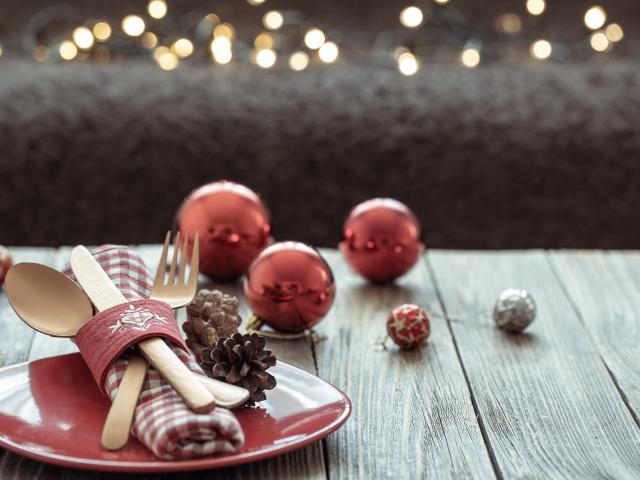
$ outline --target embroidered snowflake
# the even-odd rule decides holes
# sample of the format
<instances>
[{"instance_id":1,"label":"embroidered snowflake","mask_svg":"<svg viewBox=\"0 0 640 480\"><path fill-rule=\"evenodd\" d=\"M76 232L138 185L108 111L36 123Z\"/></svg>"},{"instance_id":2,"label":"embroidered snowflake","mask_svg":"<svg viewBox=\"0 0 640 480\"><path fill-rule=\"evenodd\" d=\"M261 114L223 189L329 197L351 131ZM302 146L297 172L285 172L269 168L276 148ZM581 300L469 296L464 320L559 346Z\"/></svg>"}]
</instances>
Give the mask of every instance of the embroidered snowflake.
<instances>
[{"instance_id":1,"label":"embroidered snowflake","mask_svg":"<svg viewBox=\"0 0 640 480\"><path fill-rule=\"evenodd\" d=\"M144 331L153 323L167 323L166 317L158 315L147 308L141 307L136 307L130 304L120 315L120 319L114 324L110 326L111 334L113 334L119 331L125 331L130 328L137 330Z\"/></svg>"}]
</instances>

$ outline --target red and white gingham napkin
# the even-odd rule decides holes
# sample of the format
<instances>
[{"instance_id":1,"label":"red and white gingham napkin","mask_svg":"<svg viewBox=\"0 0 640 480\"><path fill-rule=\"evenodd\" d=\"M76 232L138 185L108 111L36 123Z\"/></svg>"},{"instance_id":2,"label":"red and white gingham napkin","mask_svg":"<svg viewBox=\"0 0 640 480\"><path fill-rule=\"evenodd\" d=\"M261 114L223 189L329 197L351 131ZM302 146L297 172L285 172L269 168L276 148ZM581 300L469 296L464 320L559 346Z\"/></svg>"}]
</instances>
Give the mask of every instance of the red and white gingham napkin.
<instances>
[{"instance_id":1,"label":"red and white gingham napkin","mask_svg":"<svg viewBox=\"0 0 640 480\"><path fill-rule=\"evenodd\" d=\"M244 435L237 419L230 410L217 407L211 412L206 414L198 414L190 410L181 398L169 384L164 381L156 370L150 367L136 409L132 432L134 436L157 456L169 460L185 459L224 452L235 452L244 442ZM129 302L150 296L153 281L149 271L140 257L128 247L106 245L92 250L93 255ZM118 386L126 368L128 352L126 353L109 369L104 386L112 401L116 394ZM194 372L205 375L191 355L177 346L169 345L178 357ZM76 280L68 267L63 273Z\"/></svg>"}]
</instances>

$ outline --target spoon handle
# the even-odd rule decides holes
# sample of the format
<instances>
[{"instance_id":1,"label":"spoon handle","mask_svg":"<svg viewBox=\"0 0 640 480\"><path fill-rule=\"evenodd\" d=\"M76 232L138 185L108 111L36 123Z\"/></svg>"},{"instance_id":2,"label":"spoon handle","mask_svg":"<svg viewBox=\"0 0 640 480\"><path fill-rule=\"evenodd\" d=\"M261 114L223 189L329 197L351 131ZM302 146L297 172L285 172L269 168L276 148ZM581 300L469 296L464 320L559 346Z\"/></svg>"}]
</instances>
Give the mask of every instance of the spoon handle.
<instances>
[{"instance_id":1,"label":"spoon handle","mask_svg":"<svg viewBox=\"0 0 640 480\"><path fill-rule=\"evenodd\" d=\"M197 379L184 363L182 363L164 341L159 338L149 338L137 344L138 348L150 363L177 392L192 410L199 413L211 411L215 406L215 398ZM100 310L128 302L92 255L84 246L77 246L71 251L70 262L74 274L85 291L96 307Z\"/></svg>"},{"instance_id":2,"label":"spoon handle","mask_svg":"<svg viewBox=\"0 0 640 480\"><path fill-rule=\"evenodd\" d=\"M149 364L139 353L134 352L129 359L125 372L118 387L117 393L112 403L103 427L101 439L101 445L108 450L118 450L124 447L128 440L138 398L144 382Z\"/></svg>"}]
</instances>

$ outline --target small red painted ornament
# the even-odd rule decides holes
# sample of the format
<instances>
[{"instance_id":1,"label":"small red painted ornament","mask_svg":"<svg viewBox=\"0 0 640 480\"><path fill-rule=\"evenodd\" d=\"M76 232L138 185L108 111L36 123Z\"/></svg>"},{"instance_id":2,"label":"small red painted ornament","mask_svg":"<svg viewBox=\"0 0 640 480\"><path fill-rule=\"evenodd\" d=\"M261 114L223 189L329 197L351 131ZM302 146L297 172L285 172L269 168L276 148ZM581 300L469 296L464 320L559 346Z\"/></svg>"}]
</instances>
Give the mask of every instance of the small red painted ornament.
<instances>
[{"instance_id":1,"label":"small red painted ornament","mask_svg":"<svg viewBox=\"0 0 640 480\"><path fill-rule=\"evenodd\" d=\"M200 244L200 271L209 277L219 280L231 280L245 274L251 263L265 247L272 242L270 214L260 197L246 186L227 181L217 181L203 186L193 191L183 202L176 215L176 227L189 236L189 254L195 234L199 232Z\"/></svg>"},{"instance_id":2,"label":"small red painted ornament","mask_svg":"<svg viewBox=\"0 0 640 480\"><path fill-rule=\"evenodd\" d=\"M244 281L244 291L248 304L257 317L273 328L282 331L296 333L309 329L319 322L331 308L335 295L335 286L333 274L328 264L316 249L299 242L279 242L265 249L251 265Z\"/></svg>"},{"instance_id":3,"label":"small red painted ornament","mask_svg":"<svg viewBox=\"0 0 640 480\"><path fill-rule=\"evenodd\" d=\"M410 304L404 304L394 308L389 315L387 321L387 331L390 338L402 349L411 349L424 343L430 335L430 323L425 311L418 306Z\"/></svg>"},{"instance_id":4,"label":"small red painted ornament","mask_svg":"<svg viewBox=\"0 0 640 480\"><path fill-rule=\"evenodd\" d=\"M340 248L352 268L366 278L374 282L384 283L389 282L403 275L415 264L424 248L421 238L421 230L418 220L408 207L394 199L378 198L363 202L353 209L346 220L343 229L343 237Z\"/></svg>"},{"instance_id":5,"label":"small red painted ornament","mask_svg":"<svg viewBox=\"0 0 640 480\"><path fill-rule=\"evenodd\" d=\"M12 258L8 249L0 245L0 287L4 282L5 278L8 271L11 267L13 263Z\"/></svg>"}]
</instances>

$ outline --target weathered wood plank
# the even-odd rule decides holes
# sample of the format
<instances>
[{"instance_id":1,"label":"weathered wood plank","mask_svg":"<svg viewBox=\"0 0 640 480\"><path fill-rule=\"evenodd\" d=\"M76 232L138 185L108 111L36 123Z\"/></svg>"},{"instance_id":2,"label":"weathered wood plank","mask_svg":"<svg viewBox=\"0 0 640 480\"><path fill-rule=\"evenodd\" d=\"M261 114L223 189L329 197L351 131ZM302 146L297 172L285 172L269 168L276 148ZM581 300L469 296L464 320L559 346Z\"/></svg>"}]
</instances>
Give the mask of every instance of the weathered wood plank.
<instances>
[{"instance_id":1,"label":"weathered wood plank","mask_svg":"<svg viewBox=\"0 0 640 480\"><path fill-rule=\"evenodd\" d=\"M435 275L436 285L442 298L477 406L501 475L508 478L638 478L640 474L640 432L619 395L594 346L575 313L543 252L435 252L427 254ZM500 291L509 287L527 288L534 295L538 306L538 317L527 332L521 335L506 334L494 327L489 315L472 315L476 311L491 308Z\"/></svg>"},{"instance_id":2,"label":"weathered wood plank","mask_svg":"<svg viewBox=\"0 0 640 480\"><path fill-rule=\"evenodd\" d=\"M294 480L311 478L316 479L325 479L324 469L317 472L309 472L309 466L318 455L322 456L321 449L321 442L317 443L294 454L282 455L271 459L247 464L237 467L215 470L170 474L154 474L142 475L105 473L61 468L40 463L5 451L0 457L0 478L8 480L149 480L153 479L164 480L226 480L230 479L245 480L271 479Z\"/></svg>"},{"instance_id":3,"label":"weathered wood plank","mask_svg":"<svg viewBox=\"0 0 640 480\"><path fill-rule=\"evenodd\" d=\"M316 329L328 338L315 345L320 376L344 390L353 401L353 413L346 425L327 438L329 478L493 478L494 472L475 415L470 396L447 325L442 316L437 297L426 268L422 262L409 274L394 285L383 287L370 285L351 271L336 250L322 250L333 269L338 290L334 307ZM386 318L392 308L403 303L421 303L431 314L432 334L427 346L414 351L402 352L392 345L384 352L375 346L386 334Z\"/></svg>"},{"instance_id":4,"label":"weathered wood plank","mask_svg":"<svg viewBox=\"0 0 640 480\"><path fill-rule=\"evenodd\" d=\"M0 333L0 366L10 365L27 360L30 346L34 337L34 332L30 327L23 323L13 310L8 301L3 289L0 287ZM27 262L34 262L52 266L55 259L55 249L51 248L23 248L11 247L10 249L14 263Z\"/></svg>"},{"instance_id":5,"label":"weathered wood plank","mask_svg":"<svg viewBox=\"0 0 640 480\"><path fill-rule=\"evenodd\" d=\"M549 252L549 258L557 275L561 280L574 306L608 368L615 379L637 421L640 417L640 323L640 254L625 252L606 253L597 251L566 252Z\"/></svg>"}]
</instances>

